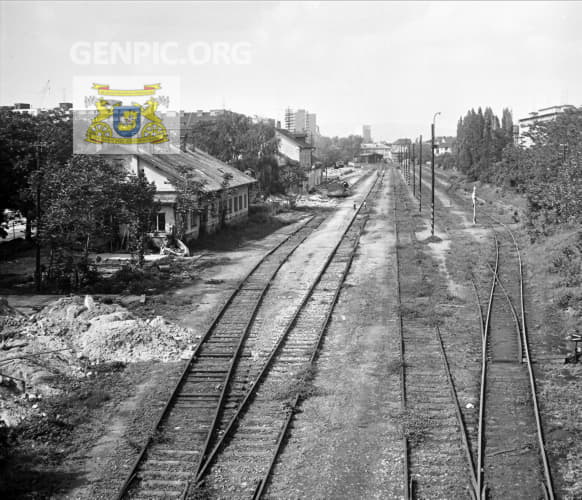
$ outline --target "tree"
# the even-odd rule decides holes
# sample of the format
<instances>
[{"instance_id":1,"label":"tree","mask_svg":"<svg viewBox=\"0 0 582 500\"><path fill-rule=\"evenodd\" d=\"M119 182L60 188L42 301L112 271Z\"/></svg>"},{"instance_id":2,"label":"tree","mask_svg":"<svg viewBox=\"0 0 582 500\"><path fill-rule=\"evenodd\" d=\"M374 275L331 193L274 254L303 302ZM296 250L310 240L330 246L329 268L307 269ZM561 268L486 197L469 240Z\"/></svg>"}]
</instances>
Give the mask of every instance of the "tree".
<instances>
[{"instance_id":1,"label":"tree","mask_svg":"<svg viewBox=\"0 0 582 500\"><path fill-rule=\"evenodd\" d=\"M581 170L582 150L582 112L577 111L567 111L557 116L555 120L546 122L538 122L531 127L527 135L531 143L531 147L519 149L519 170L527 172L522 178L527 198L530 227L536 233L547 233L553 225L579 221L582 216L582 174Z\"/></svg>"},{"instance_id":2,"label":"tree","mask_svg":"<svg viewBox=\"0 0 582 500\"><path fill-rule=\"evenodd\" d=\"M325 167L330 167L340 160L346 162L351 161L359 155L361 145L363 141L363 137L356 135L351 135L347 137L336 137L331 138L323 136L317 136L315 140L316 153Z\"/></svg>"},{"instance_id":3,"label":"tree","mask_svg":"<svg viewBox=\"0 0 582 500\"><path fill-rule=\"evenodd\" d=\"M121 201L123 207L118 216L118 223L127 224L129 231L129 249L137 255L137 262L139 267L143 267L145 259L145 250L147 234L151 229L153 218L158 211L159 205L155 200L156 187L154 183L149 183L144 175L129 175L121 185Z\"/></svg>"},{"instance_id":4,"label":"tree","mask_svg":"<svg viewBox=\"0 0 582 500\"><path fill-rule=\"evenodd\" d=\"M30 191L35 192L40 181L42 185L42 211L41 222L37 229L37 242L49 250L48 278L56 280L73 278L73 286L79 286L89 269L88 252L94 246L107 241L113 237L117 230L116 224L119 220L122 207L120 185L125 179L125 175L97 156L77 156L63 164L52 161L42 164L41 169L34 172L30 178Z\"/></svg>"},{"instance_id":5,"label":"tree","mask_svg":"<svg viewBox=\"0 0 582 500\"><path fill-rule=\"evenodd\" d=\"M498 118L488 106L484 111L479 107L476 113L473 108L463 117L459 119L457 126L457 136L453 152L457 168L468 176L469 180L493 181L500 178L498 168L503 168L503 150L513 142L513 125L511 113L507 108L503 110L503 116L501 126Z\"/></svg>"},{"instance_id":6,"label":"tree","mask_svg":"<svg viewBox=\"0 0 582 500\"><path fill-rule=\"evenodd\" d=\"M196 147L244 172L250 170L259 181L261 190L267 194L276 189L276 185L279 180L277 159L278 145L274 127L263 123L254 124L250 118L239 114L229 112L211 121L202 121L188 127L185 132L185 147Z\"/></svg>"},{"instance_id":7,"label":"tree","mask_svg":"<svg viewBox=\"0 0 582 500\"><path fill-rule=\"evenodd\" d=\"M33 174L36 182L41 182L41 177L35 173L41 168L40 164L51 163L63 163L69 160L72 154L72 125L69 113L56 109L41 113L37 116L15 113L11 111L3 111L0 115L0 167L3 174L3 178L0 184L0 221L3 216L5 208L11 208L20 211L27 216L27 239L31 236L30 226L31 220L35 218L36 193L31 193L29 189L30 181Z\"/></svg>"}]
</instances>

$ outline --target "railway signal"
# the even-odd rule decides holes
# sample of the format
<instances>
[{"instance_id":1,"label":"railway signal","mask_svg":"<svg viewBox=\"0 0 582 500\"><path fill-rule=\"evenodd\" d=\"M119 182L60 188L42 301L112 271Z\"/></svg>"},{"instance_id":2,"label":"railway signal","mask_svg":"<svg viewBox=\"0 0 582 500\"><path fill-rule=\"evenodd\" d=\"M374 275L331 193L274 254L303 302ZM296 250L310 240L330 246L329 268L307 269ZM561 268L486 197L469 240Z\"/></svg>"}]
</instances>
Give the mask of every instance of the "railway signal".
<instances>
[{"instance_id":1,"label":"railway signal","mask_svg":"<svg viewBox=\"0 0 582 500\"><path fill-rule=\"evenodd\" d=\"M473 189L472 197L473 209L473 223L475 226L476 222L476 187L474 184Z\"/></svg>"}]
</instances>

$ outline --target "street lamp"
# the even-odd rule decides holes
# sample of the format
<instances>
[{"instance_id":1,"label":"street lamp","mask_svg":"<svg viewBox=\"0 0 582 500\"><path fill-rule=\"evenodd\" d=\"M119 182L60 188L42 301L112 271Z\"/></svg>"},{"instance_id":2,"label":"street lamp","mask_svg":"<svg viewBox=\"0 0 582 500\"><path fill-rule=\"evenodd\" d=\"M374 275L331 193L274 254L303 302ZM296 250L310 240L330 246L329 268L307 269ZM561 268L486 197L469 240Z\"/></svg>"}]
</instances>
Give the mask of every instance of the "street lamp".
<instances>
[{"instance_id":1,"label":"street lamp","mask_svg":"<svg viewBox=\"0 0 582 500\"><path fill-rule=\"evenodd\" d=\"M433 120L431 126L431 171L432 175L431 182L431 236L434 236L434 198L435 184L434 161L435 137L435 122L437 115L441 114L440 112L436 112L433 117Z\"/></svg>"},{"instance_id":2,"label":"street lamp","mask_svg":"<svg viewBox=\"0 0 582 500\"><path fill-rule=\"evenodd\" d=\"M423 144L422 135L420 135L419 144L419 212L423 211L422 210L422 162L423 164L422 155L422 150Z\"/></svg>"},{"instance_id":3,"label":"street lamp","mask_svg":"<svg viewBox=\"0 0 582 500\"><path fill-rule=\"evenodd\" d=\"M407 184L410 185L410 172L409 151L409 146L407 142L405 145L405 154L404 152L405 157L405 161L406 179Z\"/></svg>"},{"instance_id":4,"label":"street lamp","mask_svg":"<svg viewBox=\"0 0 582 500\"><path fill-rule=\"evenodd\" d=\"M415 149L416 143L415 141L413 144L412 142L412 178L413 196L415 199L416 195L415 174L415 165L416 153Z\"/></svg>"}]
</instances>

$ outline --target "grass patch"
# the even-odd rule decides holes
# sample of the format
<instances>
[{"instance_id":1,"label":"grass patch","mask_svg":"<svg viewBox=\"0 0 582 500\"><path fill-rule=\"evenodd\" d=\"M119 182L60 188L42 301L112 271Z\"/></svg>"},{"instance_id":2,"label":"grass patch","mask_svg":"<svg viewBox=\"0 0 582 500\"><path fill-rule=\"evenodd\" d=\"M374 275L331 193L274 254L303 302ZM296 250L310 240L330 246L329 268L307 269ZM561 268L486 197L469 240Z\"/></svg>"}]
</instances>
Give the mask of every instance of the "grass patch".
<instances>
[{"instance_id":1,"label":"grass patch","mask_svg":"<svg viewBox=\"0 0 582 500\"><path fill-rule=\"evenodd\" d=\"M389 376L394 375L400 375L403 366L406 366L406 364L402 363L400 359L396 359L398 360L393 360L388 363L387 366L387 372Z\"/></svg>"},{"instance_id":2,"label":"grass patch","mask_svg":"<svg viewBox=\"0 0 582 500\"><path fill-rule=\"evenodd\" d=\"M58 492L79 480L78 473L64 471L58 467L67 457L90 447L96 435L91 432L79 441L79 436L94 430L92 416L97 411L107 411L104 405L112 398L106 384L119 384L119 375L115 373L102 373L99 378L90 378L79 381L63 377L59 379L64 394L43 399L38 402L38 412L14 427L0 427L0 474L4 480L0 484L0 498L54 498Z\"/></svg>"},{"instance_id":3,"label":"grass patch","mask_svg":"<svg viewBox=\"0 0 582 500\"><path fill-rule=\"evenodd\" d=\"M409 306L405 304L401 304L400 307L400 315L401 315L403 319L413 319L421 317L421 313L417 307L415 307Z\"/></svg>"},{"instance_id":4,"label":"grass patch","mask_svg":"<svg viewBox=\"0 0 582 500\"><path fill-rule=\"evenodd\" d=\"M406 437L411 446L417 446L423 442L428 432L433 425L430 416L422 413L414 413L410 410L406 410L392 417L400 427L402 437Z\"/></svg>"},{"instance_id":5,"label":"grass patch","mask_svg":"<svg viewBox=\"0 0 582 500\"><path fill-rule=\"evenodd\" d=\"M319 394L318 389L312 384L315 376L315 367L309 363L305 363L295 374L290 382L283 383L271 392L271 398L276 400L285 401L294 401L297 396L302 400Z\"/></svg>"},{"instance_id":6,"label":"grass patch","mask_svg":"<svg viewBox=\"0 0 582 500\"><path fill-rule=\"evenodd\" d=\"M283 220L275 216L271 216L265 210L253 211L252 209L247 220L235 225L227 226L214 234L208 235L204 235L190 244L190 248L197 251L201 250L226 251L235 249L249 241L253 241L262 239L288 224L292 223L292 221Z\"/></svg>"}]
</instances>

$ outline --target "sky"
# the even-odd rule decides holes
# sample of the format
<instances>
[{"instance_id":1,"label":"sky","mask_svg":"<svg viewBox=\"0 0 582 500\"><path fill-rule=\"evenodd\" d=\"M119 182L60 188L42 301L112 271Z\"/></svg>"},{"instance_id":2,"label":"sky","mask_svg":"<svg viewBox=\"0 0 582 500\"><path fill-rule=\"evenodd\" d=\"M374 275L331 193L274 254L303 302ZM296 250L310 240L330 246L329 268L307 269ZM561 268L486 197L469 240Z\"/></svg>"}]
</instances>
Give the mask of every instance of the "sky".
<instances>
[{"instance_id":1,"label":"sky","mask_svg":"<svg viewBox=\"0 0 582 500\"><path fill-rule=\"evenodd\" d=\"M505 107L512 110L515 121L538 109L559 104L582 105L582 2L272 2L125 2L0 1L0 106L27 101L34 107L47 107L73 99L75 77L140 76L169 76L180 78L180 102L183 110L225 109L283 120L285 108L305 109L315 114L323 136L362 134L362 124L371 124L373 139L392 141L402 137L428 137L435 112L436 135L455 135L457 122L469 109L490 106L499 117ZM116 53L116 46L124 48L124 54Z\"/></svg>"}]
</instances>

